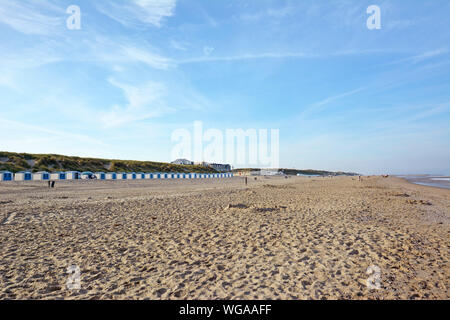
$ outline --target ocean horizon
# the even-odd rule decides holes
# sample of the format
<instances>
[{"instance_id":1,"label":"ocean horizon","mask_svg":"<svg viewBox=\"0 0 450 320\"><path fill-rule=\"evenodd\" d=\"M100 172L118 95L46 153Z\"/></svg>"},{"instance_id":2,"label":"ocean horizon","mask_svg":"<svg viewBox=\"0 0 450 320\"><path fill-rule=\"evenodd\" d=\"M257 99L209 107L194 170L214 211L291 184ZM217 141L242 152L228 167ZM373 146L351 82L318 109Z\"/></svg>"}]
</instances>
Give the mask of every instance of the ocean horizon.
<instances>
[{"instance_id":1,"label":"ocean horizon","mask_svg":"<svg viewBox=\"0 0 450 320\"><path fill-rule=\"evenodd\" d=\"M415 175L395 175L396 177L403 178L410 182L415 184L420 185L435 187L441 188L450 189L450 175L439 175L421 174L417 174Z\"/></svg>"}]
</instances>

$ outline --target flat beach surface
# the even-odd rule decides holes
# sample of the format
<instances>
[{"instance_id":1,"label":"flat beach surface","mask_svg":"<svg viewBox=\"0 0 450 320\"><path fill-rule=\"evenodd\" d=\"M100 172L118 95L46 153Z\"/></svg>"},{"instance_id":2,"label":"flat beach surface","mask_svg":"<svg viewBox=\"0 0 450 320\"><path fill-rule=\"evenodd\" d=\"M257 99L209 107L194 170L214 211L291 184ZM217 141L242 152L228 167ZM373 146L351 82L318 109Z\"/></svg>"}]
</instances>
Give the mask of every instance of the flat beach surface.
<instances>
[{"instance_id":1,"label":"flat beach surface","mask_svg":"<svg viewBox=\"0 0 450 320\"><path fill-rule=\"evenodd\" d=\"M354 177L320 178L293 177L289 179L259 177L256 181L251 177L246 187L242 178L196 180L96 181L56 182L56 189L47 189L46 182L0 183L0 299L449 299L450 190L416 185L399 178L370 177L360 182ZM66 285L69 265L80 266L80 290L69 290ZM372 265L380 269L380 290L368 288L366 271Z\"/></svg>"}]
</instances>

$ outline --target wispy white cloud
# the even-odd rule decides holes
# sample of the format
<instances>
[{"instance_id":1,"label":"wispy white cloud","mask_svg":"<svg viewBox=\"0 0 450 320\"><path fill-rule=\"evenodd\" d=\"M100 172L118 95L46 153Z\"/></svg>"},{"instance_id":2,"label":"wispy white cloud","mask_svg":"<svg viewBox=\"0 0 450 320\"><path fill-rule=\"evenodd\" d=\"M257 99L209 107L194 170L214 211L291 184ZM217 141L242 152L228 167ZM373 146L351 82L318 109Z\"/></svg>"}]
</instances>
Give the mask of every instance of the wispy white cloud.
<instances>
[{"instance_id":1,"label":"wispy white cloud","mask_svg":"<svg viewBox=\"0 0 450 320\"><path fill-rule=\"evenodd\" d=\"M22 33L32 35L53 35L58 32L58 28L62 28L64 21L64 11L50 2L44 0L40 0L32 2L9 0L2 0L0 7L0 23L4 24Z\"/></svg>"},{"instance_id":2,"label":"wispy white cloud","mask_svg":"<svg viewBox=\"0 0 450 320\"><path fill-rule=\"evenodd\" d=\"M4 118L0 118L0 134L3 136L9 135L13 129L14 132L18 131L22 131L22 135L24 132L28 135L33 137L37 134L45 134L47 139L52 139L56 138L60 139L64 139L68 142L75 140L81 142L93 144L98 145L104 145L103 141L81 134L77 134L51 129L44 127L36 125L32 125L17 121L12 121Z\"/></svg>"},{"instance_id":3,"label":"wispy white cloud","mask_svg":"<svg viewBox=\"0 0 450 320\"><path fill-rule=\"evenodd\" d=\"M438 49L424 52L420 54L407 57L383 64L384 65L391 65L405 63L411 63L415 64L425 60L444 55L449 53L449 51L450 50L441 48L442 49Z\"/></svg>"},{"instance_id":4,"label":"wispy white cloud","mask_svg":"<svg viewBox=\"0 0 450 320\"><path fill-rule=\"evenodd\" d=\"M168 58L164 57L141 48L126 46L122 46L120 51L116 53L118 58L123 57L125 62L140 62L145 64L152 68L161 69L167 69L173 65L172 61Z\"/></svg>"},{"instance_id":5,"label":"wispy white cloud","mask_svg":"<svg viewBox=\"0 0 450 320\"><path fill-rule=\"evenodd\" d=\"M296 9L290 5L285 7L277 8L269 8L262 10L251 12L246 12L242 13L237 16L239 20L246 22L257 22L263 19L265 20L270 19L282 19L286 17L295 13Z\"/></svg>"},{"instance_id":6,"label":"wispy white cloud","mask_svg":"<svg viewBox=\"0 0 450 320\"><path fill-rule=\"evenodd\" d=\"M113 127L132 122L160 116L173 110L165 105L164 97L167 95L167 89L163 84L155 82L148 82L142 85L134 86L120 82L111 78L108 81L114 86L122 90L127 101L126 105L122 107L118 105L114 105L110 111L101 114L101 121L105 127Z\"/></svg>"},{"instance_id":7,"label":"wispy white cloud","mask_svg":"<svg viewBox=\"0 0 450 320\"><path fill-rule=\"evenodd\" d=\"M304 118L310 115L315 112L319 112L323 110L326 106L334 102L350 96L352 96L361 92L367 88L357 88L357 89L346 92L332 96L329 97L313 104L303 110L300 114L300 118Z\"/></svg>"},{"instance_id":8,"label":"wispy white cloud","mask_svg":"<svg viewBox=\"0 0 450 320\"><path fill-rule=\"evenodd\" d=\"M138 27L152 25L156 27L161 27L164 19L173 16L176 5L176 0L129 0L127 1L116 1L102 2L97 4L97 8L105 15L127 27Z\"/></svg>"},{"instance_id":9,"label":"wispy white cloud","mask_svg":"<svg viewBox=\"0 0 450 320\"><path fill-rule=\"evenodd\" d=\"M205 55L205 56L182 59L176 60L171 60L175 64L186 64L207 62L234 61L244 60L263 59L284 59L293 58L297 59L308 58L308 59L321 58L345 56L362 55L366 55L383 53L390 52L390 51L375 49L377 50L351 50L331 52L323 53L291 52L284 51L276 52L248 53L234 55L224 56Z\"/></svg>"},{"instance_id":10,"label":"wispy white cloud","mask_svg":"<svg viewBox=\"0 0 450 320\"><path fill-rule=\"evenodd\" d=\"M187 43L174 40L171 40L170 42L170 46L175 49L178 50L182 51L186 51L188 46Z\"/></svg>"}]
</instances>

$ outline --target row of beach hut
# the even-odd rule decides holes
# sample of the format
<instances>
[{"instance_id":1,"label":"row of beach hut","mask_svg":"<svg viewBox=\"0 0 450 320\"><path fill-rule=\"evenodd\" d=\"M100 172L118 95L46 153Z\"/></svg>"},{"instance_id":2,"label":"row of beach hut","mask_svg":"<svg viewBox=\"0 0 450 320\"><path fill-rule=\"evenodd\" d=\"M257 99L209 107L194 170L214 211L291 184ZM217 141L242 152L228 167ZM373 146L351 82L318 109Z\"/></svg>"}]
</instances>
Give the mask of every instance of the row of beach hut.
<instances>
[{"instance_id":1,"label":"row of beach hut","mask_svg":"<svg viewBox=\"0 0 450 320\"><path fill-rule=\"evenodd\" d=\"M131 172L133 173L95 172L78 172L74 171L68 172L54 172L56 173L40 172L35 173L27 172L19 172L14 174L8 171L0 171L0 181L33 181L68 180L88 180L92 179L103 180L134 180L157 179L192 179L215 178L229 178L233 177L233 173L216 173L212 174L198 173L145 173L139 172L140 173Z\"/></svg>"}]
</instances>

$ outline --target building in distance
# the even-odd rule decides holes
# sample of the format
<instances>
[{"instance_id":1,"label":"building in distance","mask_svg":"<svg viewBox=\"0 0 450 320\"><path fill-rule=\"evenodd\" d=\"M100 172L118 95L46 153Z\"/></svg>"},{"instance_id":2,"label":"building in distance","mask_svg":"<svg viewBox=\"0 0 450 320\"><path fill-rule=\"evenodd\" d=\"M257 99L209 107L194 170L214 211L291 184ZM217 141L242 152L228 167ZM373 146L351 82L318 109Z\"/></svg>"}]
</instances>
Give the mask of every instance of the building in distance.
<instances>
[{"instance_id":1,"label":"building in distance","mask_svg":"<svg viewBox=\"0 0 450 320\"><path fill-rule=\"evenodd\" d=\"M186 159L178 159L176 160L171 162L172 164L183 165L194 165L194 162Z\"/></svg>"}]
</instances>

